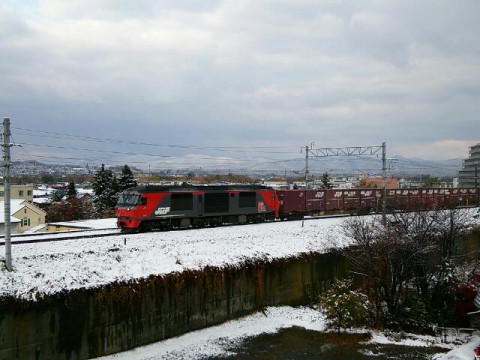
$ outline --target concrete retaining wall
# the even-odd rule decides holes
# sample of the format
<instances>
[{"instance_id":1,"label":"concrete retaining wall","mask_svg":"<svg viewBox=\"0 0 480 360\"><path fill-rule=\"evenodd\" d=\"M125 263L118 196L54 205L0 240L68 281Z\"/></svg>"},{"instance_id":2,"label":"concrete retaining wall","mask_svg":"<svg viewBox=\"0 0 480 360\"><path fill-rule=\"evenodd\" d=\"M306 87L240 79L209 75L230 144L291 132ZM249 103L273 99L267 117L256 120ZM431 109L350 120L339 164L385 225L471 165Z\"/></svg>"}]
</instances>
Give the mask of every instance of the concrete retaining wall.
<instances>
[{"instance_id":1,"label":"concrete retaining wall","mask_svg":"<svg viewBox=\"0 0 480 360\"><path fill-rule=\"evenodd\" d=\"M266 306L308 304L336 278L344 276L347 271L345 259L333 254L310 254L302 257L262 263L246 264L239 268L207 268L200 272L187 272L160 277L153 277L130 283L115 284L96 289L70 291L33 302L20 301L8 298L0 299L0 360L25 359L45 360L50 359L86 359L118 352L224 322L259 310Z\"/></svg>"}]
</instances>

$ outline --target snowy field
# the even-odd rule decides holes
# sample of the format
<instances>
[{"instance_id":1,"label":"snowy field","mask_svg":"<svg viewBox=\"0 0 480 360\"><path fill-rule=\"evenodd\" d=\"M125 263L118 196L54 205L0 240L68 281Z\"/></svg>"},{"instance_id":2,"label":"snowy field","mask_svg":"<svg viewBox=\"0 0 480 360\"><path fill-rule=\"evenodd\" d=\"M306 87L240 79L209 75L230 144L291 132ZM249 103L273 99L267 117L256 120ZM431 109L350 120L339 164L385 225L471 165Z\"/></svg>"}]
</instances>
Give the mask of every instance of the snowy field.
<instances>
[{"instance_id":1,"label":"snowy field","mask_svg":"<svg viewBox=\"0 0 480 360\"><path fill-rule=\"evenodd\" d=\"M208 266L219 267L240 265L248 260L270 260L298 255L310 252L323 252L330 246L344 246L349 241L341 235L341 225L345 218L327 218L315 220L269 223L250 225L228 226L195 230L184 230L165 232L159 232L88 239L17 245L12 246L13 263L14 271L9 272L3 267L0 271L0 296L13 296L19 298L33 300L42 295L52 294L65 290L96 287L117 281L125 281L187 270L198 270ZM0 246L0 261L5 253L4 246Z\"/></svg>"},{"instance_id":2,"label":"snowy field","mask_svg":"<svg viewBox=\"0 0 480 360\"><path fill-rule=\"evenodd\" d=\"M196 359L204 359L214 356L234 355L229 349L238 345L248 337L277 332L281 329L296 326L310 330L321 331L325 330L325 323L323 315L318 311L310 308L302 307L298 308L286 307L271 307L266 309L264 313L257 313L253 315L205 329L188 333L184 335L114 355L98 358L102 360L154 360L173 359L177 360ZM473 350L480 342L479 336L456 338L448 338L446 344L442 343L440 337L409 335L403 340L393 340L380 333L374 333L370 342L380 344L391 344L420 347L444 347L449 352L436 355L434 360L471 360L473 356ZM458 346L458 341L464 341L466 345Z\"/></svg>"}]
</instances>

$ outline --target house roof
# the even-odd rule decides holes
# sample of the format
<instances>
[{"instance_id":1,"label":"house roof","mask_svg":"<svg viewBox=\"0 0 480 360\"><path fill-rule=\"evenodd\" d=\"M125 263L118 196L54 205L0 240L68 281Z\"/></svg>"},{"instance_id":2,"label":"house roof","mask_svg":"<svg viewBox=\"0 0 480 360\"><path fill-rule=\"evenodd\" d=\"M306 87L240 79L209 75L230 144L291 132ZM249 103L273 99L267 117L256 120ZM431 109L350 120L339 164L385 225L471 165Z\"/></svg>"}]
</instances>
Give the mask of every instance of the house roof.
<instances>
[{"instance_id":1,"label":"house roof","mask_svg":"<svg viewBox=\"0 0 480 360\"><path fill-rule=\"evenodd\" d=\"M13 215L25 207L27 207L33 210L43 213L45 213L45 211L39 208L25 199L11 199L10 204L11 223L12 222L18 222L22 221L13 216L11 215ZM0 201L0 224L3 224L5 221L5 203L4 201Z\"/></svg>"},{"instance_id":2,"label":"house roof","mask_svg":"<svg viewBox=\"0 0 480 360\"><path fill-rule=\"evenodd\" d=\"M37 197L39 198L34 198L33 201L34 204L47 204L51 203L51 199L48 197Z\"/></svg>"},{"instance_id":3,"label":"house roof","mask_svg":"<svg viewBox=\"0 0 480 360\"><path fill-rule=\"evenodd\" d=\"M10 209L11 214L12 214L22 209L25 205L24 203L28 201L24 199L11 199L10 202ZM2 199L2 201L0 201L0 215L3 214L4 214L5 203Z\"/></svg>"},{"instance_id":4,"label":"house roof","mask_svg":"<svg viewBox=\"0 0 480 360\"><path fill-rule=\"evenodd\" d=\"M382 188L383 186L383 179L381 178L366 178L365 180L364 178L365 185L368 187L375 187ZM394 178L385 178L385 187L388 188L398 188L398 179Z\"/></svg>"},{"instance_id":5,"label":"house roof","mask_svg":"<svg viewBox=\"0 0 480 360\"><path fill-rule=\"evenodd\" d=\"M22 209L25 205L23 203L27 201L23 199L12 199L10 203L10 207L11 223L17 223L21 221L17 218L11 215ZM4 201L0 201L0 224L4 224L5 222L5 203Z\"/></svg>"}]
</instances>

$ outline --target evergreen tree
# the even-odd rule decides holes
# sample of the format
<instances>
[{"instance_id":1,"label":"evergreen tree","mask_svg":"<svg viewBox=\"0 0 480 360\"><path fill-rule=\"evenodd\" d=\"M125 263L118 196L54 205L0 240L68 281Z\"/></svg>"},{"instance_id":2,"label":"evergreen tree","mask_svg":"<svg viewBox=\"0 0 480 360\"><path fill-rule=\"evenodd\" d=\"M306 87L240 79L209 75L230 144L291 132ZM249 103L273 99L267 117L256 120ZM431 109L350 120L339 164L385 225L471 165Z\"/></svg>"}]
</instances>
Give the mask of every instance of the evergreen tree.
<instances>
[{"instance_id":1,"label":"evergreen tree","mask_svg":"<svg viewBox=\"0 0 480 360\"><path fill-rule=\"evenodd\" d=\"M137 182L134 178L133 174L129 166L128 165L124 165L122 169L122 174L118 180L118 192L120 192L129 188L137 186Z\"/></svg>"},{"instance_id":2,"label":"evergreen tree","mask_svg":"<svg viewBox=\"0 0 480 360\"><path fill-rule=\"evenodd\" d=\"M326 172L322 174L322 178L321 179L323 186L325 189L329 189L332 188L331 179L330 174L329 176L328 172Z\"/></svg>"},{"instance_id":3,"label":"evergreen tree","mask_svg":"<svg viewBox=\"0 0 480 360\"><path fill-rule=\"evenodd\" d=\"M92 186L95 194L94 199L94 203L97 217L110 217L114 215L114 210L117 202L118 182L111 170L106 170L103 163L101 169L95 174L95 178Z\"/></svg>"},{"instance_id":4,"label":"evergreen tree","mask_svg":"<svg viewBox=\"0 0 480 360\"><path fill-rule=\"evenodd\" d=\"M72 181L70 181L67 190L67 194L65 195L69 198L73 198L76 197L77 193L76 186L75 188L75 183Z\"/></svg>"}]
</instances>

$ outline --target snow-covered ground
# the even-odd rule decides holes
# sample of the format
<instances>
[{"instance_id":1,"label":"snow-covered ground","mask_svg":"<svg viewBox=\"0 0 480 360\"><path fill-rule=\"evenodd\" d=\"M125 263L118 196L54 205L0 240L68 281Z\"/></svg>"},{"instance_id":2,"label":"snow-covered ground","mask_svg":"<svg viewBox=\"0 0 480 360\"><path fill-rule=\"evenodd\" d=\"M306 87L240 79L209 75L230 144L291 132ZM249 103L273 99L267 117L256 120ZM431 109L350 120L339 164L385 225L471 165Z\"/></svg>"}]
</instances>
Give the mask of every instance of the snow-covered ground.
<instances>
[{"instance_id":1,"label":"snow-covered ground","mask_svg":"<svg viewBox=\"0 0 480 360\"><path fill-rule=\"evenodd\" d=\"M29 244L15 244L12 249L14 271L8 272L4 265L5 246L0 244L0 296L12 296L24 299L34 299L40 296L78 288L92 288L118 281L126 281L188 270L198 270L208 266L214 267L237 266L247 261L280 259L311 252L325 252L328 248L345 246L349 241L342 233L341 227L346 218L323 218L302 221L276 222L251 225L228 226L191 230L184 230L104 237ZM99 225L104 227L112 225L113 219L107 219ZM479 209L470 209L473 216Z\"/></svg>"},{"instance_id":2,"label":"snow-covered ground","mask_svg":"<svg viewBox=\"0 0 480 360\"><path fill-rule=\"evenodd\" d=\"M9 272L0 264L0 296L13 296L24 299L34 299L43 294L51 294L65 290L96 287L117 281L125 281L187 270L197 270L207 266L238 266L248 260L270 260L298 255L311 252L324 252L332 246L343 247L350 241L342 235L341 226L345 218L331 218L305 221L267 223L263 224L151 233L66 241L16 245L12 247L14 272ZM123 359L192 359L204 354L216 354L224 352L227 345L245 338L267 332L274 332L281 328L293 326L302 326L308 329L321 330L325 327L320 313L312 309L270 308L266 311L268 322L262 313L212 328L189 334L108 358ZM473 350L480 342L480 338L474 336L469 343L437 358L442 360L473 359ZM439 339L419 339L419 343L431 344ZM375 342L390 341L379 334L374 337ZM0 262L5 253L4 246L0 246Z\"/></svg>"},{"instance_id":3,"label":"snow-covered ground","mask_svg":"<svg viewBox=\"0 0 480 360\"><path fill-rule=\"evenodd\" d=\"M311 330L322 331L326 330L324 318L320 311L304 307L297 308L287 307L271 307L262 312L206 329L188 333L184 335L121 353L100 358L102 360L122 360L201 359L213 356L232 355L231 349L248 337L277 332L281 329L296 326ZM455 348L449 352L435 355L435 360L460 360L473 358L473 350L480 342L480 338L476 336L470 337L450 338L451 343L443 343L440 337L409 335L402 339L392 339L380 333L374 333L370 342L380 344L391 344L420 347L443 347L447 350ZM457 347L458 341L464 340L467 344Z\"/></svg>"},{"instance_id":4,"label":"snow-covered ground","mask_svg":"<svg viewBox=\"0 0 480 360\"><path fill-rule=\"evenodd\" d=\"M341 235L342 218L323 219L303 221L266 223L262 224L161 232L54 242L16 245L12 247L14 272L9 272L4 268L0 268L0 296L12 296L25 299L34 299L43 294L51 294L65 290L96 287L117 281L125 281L187 270L197 270L208 266L219 267L239 265L248 260L270 260L298 255L310 252L323 252L330 246L344 246L348 240ZM4 246L0 246L0 261L4 252Z\"/></svg>"},{"instance_id":5,"label":"snow-covered ground","mask_svg":"<svg viewBox=\"0 0 480 360\"><path fill-rule=\"evenodd\" d=\"M309 308L271 307L266 309L264 313L260 312L243 318L205 329L188 333L183 335L129 351L109 356L99 358L99 360L130 360L183 359L197 359L228 354L227 348L239 343L247 337L268 333L274 333L283 328L297 326L319 331L325 330L325 323L323 315L319 311Z\"/></svg>"},{"instance_id":6,"label":"snow-covered ground","mask_svg":"<svg viewBox=\"0 0 480 360\"><path fill-rule=\"evenodd\" d=\"M58 222L50 223L50 225L56 225L70 227L76 227L80 229L84 228L87 229L95 229L99 230L104 229L117 229L116 223L117 219L115 218L108 218L104 219L94 219L82 220L63 222Z\"/></svg>"}]
</instances>

